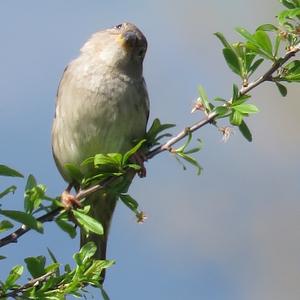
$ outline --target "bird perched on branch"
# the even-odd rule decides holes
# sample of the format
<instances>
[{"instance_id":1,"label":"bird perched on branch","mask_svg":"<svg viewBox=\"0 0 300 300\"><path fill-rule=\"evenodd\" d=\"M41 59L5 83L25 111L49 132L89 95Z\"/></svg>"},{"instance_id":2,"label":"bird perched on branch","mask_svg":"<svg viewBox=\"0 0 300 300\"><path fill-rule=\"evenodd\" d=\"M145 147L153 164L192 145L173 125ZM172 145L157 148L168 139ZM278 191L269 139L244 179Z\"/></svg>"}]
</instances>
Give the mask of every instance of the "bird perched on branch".
<instances>
[{"instance_id":1,"label":"bird perched on branch","mask_svg":"<svg viewBox=\"0 0 300 300\"><path fill-rule=\"evenodd\" d=\"M147 42L142 32L134 25L130 23L123 23L109 29L97 32L85 43L78 58L72 61L65 70L58 89L55 114L52 131L52 143L53 155L58 169L62 176L67 182L72 183L72 179L64 165L69 163L79 166L86 158L91 157L99 153L124 153L134 146L133 142L144 137L149 111L149 100L143 76L143 62L147 47ZM99 191L89 196L87 202L91 207L89 215L100 221L104 229L104 235L100 236L92 233L88 237L81 233L81 246L90 241L94 241L97 246L96 259L106 259L106 247L109 228L116 203L116 196Z\"/></svg>"}]
</instances>

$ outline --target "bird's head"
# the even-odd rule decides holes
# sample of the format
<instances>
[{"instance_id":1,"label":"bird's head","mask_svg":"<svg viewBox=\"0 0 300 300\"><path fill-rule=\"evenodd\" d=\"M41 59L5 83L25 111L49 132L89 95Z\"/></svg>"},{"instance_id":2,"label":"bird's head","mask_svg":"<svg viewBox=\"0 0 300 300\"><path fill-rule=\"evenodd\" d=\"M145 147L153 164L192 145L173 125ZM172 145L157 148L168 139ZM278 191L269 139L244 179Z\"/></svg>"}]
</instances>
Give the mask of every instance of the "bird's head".
<instances>
[{"instance_id":1,"label":"bird's head","mask_svg":"<svg viewBox=\"0 0 300 300\"><path fill-rule=\"evenodd\" d=\"M100 31L92 35L92 36L82 48L81 52L89 56L99 59L107 65L113 68L117 68L127 73L135 74L139 76L142 72L142 66L147 48L147 40L143 34L134 24L125 22L121 24L117 25L112 28Z\"/></svg>"}]
</instances>

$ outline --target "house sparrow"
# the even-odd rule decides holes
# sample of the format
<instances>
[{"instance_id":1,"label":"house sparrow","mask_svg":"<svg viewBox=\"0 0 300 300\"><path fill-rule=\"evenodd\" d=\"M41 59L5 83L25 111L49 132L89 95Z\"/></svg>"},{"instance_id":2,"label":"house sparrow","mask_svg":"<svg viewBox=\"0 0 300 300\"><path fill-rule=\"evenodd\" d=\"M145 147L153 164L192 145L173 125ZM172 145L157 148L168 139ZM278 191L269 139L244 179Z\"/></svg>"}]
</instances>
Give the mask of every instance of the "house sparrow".
<instances>
[{"instance_id":1,"label":"house sparrow","mask_svg":"<svg viewBox=\"0 0 300 300\"><path fill-rule=\"evenodd\" d=\"M58 169L62 176L69 184L73 181L64 165L68 163L79 166L87 158L94 156L99 153L124 153L134 146L133 141L139 140L144 136L149 113L149 103L147 91L143 76L143 62L147 47L147 42L142 32L134 25L130 23L123 23L109 29L97 32L87 41L81 49L80 55L67 66L62 77L57 94L55 116L52 131L52 143L53 155ZM90 241L94 241L97 247L95 258L105 260L107 239L112 216L116 205L116 196L107 192L99 191L88 196L87 203L92 206L88 214L98 220L103 226L105 233L101 236L91 233L87 236L81 232L81 246Z\"/></svg>"}]
</instances>

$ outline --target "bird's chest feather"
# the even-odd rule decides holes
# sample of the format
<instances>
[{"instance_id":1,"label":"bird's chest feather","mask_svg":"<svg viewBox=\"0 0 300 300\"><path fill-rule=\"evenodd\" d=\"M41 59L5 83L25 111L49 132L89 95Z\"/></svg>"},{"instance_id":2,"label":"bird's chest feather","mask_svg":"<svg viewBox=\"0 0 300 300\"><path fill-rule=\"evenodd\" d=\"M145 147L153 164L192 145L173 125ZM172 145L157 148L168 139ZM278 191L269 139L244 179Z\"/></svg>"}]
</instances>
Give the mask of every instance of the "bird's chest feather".
<instances>
[{"instance_id":1,"label":"bird's chest feather","mask_svg":"<svg viewBox=\"0 0 300 300\"><path fill-rule=\"evenodd\" d=\"M147 103L148 99L143 82L132 80L125 76L116 76L106 71L105 74L98 74L95 76L88 75L90 80L80 79L73 78L59 95L60 99L60 106L57 112L57 121L65 133L58 140L59 145L63 150L66 155L63 160L67 162L78 164L88 157L93 156L98 153L120 152L124 152L133 146L133 139L139 139L144 135L147 119Z\"/></svg>"}]
</instances>

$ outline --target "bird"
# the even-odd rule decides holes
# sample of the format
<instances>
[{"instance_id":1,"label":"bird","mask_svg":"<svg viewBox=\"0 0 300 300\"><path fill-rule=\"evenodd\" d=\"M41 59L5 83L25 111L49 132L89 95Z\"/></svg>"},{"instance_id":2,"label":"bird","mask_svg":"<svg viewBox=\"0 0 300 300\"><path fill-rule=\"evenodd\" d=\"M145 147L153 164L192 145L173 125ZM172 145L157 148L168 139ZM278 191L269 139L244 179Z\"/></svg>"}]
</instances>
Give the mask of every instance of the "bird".
<instances>
[{"instance_id":1,"label":"bird","mask_svg":"<svg viewBox=\"0 0 300 300\"><path fill-rule=\"evenodd\" d=\"M149 98L143 74L143 63L147 48L147 41L144 35L137 26L129 22L124 22L113 27L94 33L81 48L79 56L69 63L64 72L58 87L52 131L52 153L58 170L66 182L72 185L73 181L65 165L71 164L79 167L84 160L99 153L125 153L134 146L134 141L142 139L145 134L149 113ZM94 258L104 260L106 256L107 241L111 221L117 200L116 195L107 192L99 191L88 196L86 201L91 207L88 215L98 220L102 225L105 233L101 236L91 233L87 236L81 229L81 247L90 241L95 242L97 248ZM102 273L102 283L106 273ZM82 173L87 172L83 167Z\"/></svg>"}]
</instances>

